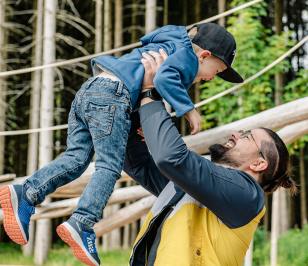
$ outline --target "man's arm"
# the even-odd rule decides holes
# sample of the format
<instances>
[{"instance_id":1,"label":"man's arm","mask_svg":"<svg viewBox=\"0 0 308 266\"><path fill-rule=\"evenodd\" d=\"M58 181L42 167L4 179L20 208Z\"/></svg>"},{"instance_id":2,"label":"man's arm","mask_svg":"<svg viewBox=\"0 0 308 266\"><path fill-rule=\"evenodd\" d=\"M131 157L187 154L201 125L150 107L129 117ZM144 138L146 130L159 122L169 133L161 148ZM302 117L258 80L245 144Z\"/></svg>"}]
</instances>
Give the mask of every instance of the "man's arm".
<instances>
[{"instance_id":1,"label":"man's arm","mask_svg":"<svg viewBox=\"0 0 308 266\"><path fill-rule=\"evenodd\" d=\"M139 111L143 131L147 145L158 168L168 179L173 181L187 193L214 212L227 226L234 228L246 224L259 213L264 206L262 190L254 180L245 173L234 169L225 168L217 165L188 149L181 136L172 121L170 116L166 111L161 101L156 101L142 105ZM145 98L142 103L149 102Z\"/></svg>"},{"instance_id":2,"label":"man's arm","mask_svg":"<svg viewBox=\"0 0 308 266\"><path fill-rule=\"evenodd\" d=\"M158 196L163 189L169 181L168 179L161 174L154 162L152 157L149 152L145 142L141 140L143 139L137 134L137 130L140 126L139 116L138 112L134 112L131 117L132 123L127 145L126 152L126 156L124 164L124 171L146 189L156 196Z\"/></svg>"}]
</instances>

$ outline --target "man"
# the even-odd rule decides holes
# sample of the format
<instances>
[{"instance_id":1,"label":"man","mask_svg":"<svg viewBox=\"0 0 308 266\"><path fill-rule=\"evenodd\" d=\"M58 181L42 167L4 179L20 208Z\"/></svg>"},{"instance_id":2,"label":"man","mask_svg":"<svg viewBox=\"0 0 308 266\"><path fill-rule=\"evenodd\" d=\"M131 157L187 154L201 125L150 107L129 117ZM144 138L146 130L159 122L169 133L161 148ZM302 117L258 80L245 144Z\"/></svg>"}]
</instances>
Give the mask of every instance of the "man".
<instances>
[{"instance_id":1,"label":"man","mask_svg":"<svg viewBox=\"0 0 308 266\"><path fill-rule=\"evenodd\" d=\"M148 190L158 197L153 207L147 216L134 245L129 265L177 265L242 265L244 257L259 222L265 213L264 202L264 192L272 192L280 186L296 191L295 181L288 177L288 167L289 155L285 145L276 133L268 129L260 128L247 131L239 131L231 133L228 142L224 144L215 144L210 147L210 153L212 161L208 160L188 149L174 125L161 100L151 92L142 93L141 107L139 111L141 124L145 140L135 130L139 127L136 116L132 118L132 127L128 143L124 170ZM143 86L148 88L157 69L163 60L164 54L151 53L152 57L147 56L143 61L146 72Z\"/></svg>"}]
</instances>

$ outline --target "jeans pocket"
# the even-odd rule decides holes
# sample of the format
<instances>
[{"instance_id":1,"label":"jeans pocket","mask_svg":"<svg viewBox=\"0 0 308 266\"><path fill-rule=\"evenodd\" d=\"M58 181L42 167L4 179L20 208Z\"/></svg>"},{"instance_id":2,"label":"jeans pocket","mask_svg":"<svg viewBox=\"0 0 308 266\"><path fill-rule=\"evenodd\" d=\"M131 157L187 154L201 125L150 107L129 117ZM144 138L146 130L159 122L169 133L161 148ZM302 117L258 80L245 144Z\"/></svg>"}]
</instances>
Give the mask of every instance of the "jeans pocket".
<instances>
[{"instance_id":1,"label":"jeans pocket","mask_svg":"<svg viewBox=\"0 0 308 266\"><path fill-rule=\"evenodd\" d=\"M86 117L91 135L92 135L93 140L96 140L109 135L111 134L113 125L114 118L116 107L115 105L99 104L100 103L89 102L88 108L87 112Z\"/></svg>"}]
</instances>

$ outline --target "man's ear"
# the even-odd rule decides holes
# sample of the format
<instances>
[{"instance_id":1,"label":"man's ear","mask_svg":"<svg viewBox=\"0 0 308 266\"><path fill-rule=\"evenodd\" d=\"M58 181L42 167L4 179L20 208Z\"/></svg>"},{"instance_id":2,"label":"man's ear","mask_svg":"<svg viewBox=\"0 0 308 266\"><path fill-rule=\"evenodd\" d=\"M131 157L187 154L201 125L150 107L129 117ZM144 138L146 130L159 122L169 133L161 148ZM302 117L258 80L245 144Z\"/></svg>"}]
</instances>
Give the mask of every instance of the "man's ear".
<instances>
[{"instance_id":1,"label":"man's ear","mask_svg":"<svg viewBox=\"0 0 308 266\"><path fill-rule=\"evenodd\" d=\"M259 157L259 158L254 161L254 162L249 165L250 170L252 170L254 172L260 172L266 170L268 166L268 162L263 158Z\"/></svg>"},{"instance_id":2,"label":"man's ear","mask_svg":"<svg viewBox=\"0 0 308 266\"><path fill-rule=\"evenodd\" d=\"M203 62L203 58L204 59L211 56L212 55L210 51L208 50L201 50L198 55L198 57L201 64Z\"/></svg>"}]
</instances>

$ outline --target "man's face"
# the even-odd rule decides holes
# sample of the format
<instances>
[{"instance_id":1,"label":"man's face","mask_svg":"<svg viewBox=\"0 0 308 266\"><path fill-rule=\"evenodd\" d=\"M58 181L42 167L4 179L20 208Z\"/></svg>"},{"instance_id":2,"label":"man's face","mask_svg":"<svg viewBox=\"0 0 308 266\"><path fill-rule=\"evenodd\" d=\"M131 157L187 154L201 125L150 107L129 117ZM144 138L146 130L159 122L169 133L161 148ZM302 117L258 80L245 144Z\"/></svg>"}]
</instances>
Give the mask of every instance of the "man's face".
<instances>
[{"instance_id":1,"label":"man's face","mask_svg":"<svg viewBox=\"0 0 308 266\"><path fill-rule=\"evenodd\" d=\"M228 139L227 143L221 144L215 144L209 147L211 157L212 161L218 163L227 165L232 167L239 168L244 170L249 167L249 165L259 158L265 159L261 149L261 145L262 141L271 141L270 137L267 134L263 129L254 129L250 131L240 131L232 132Z\"/></svg>"},{"instance_id":2,"label":"man's face","mask_svg":"<svg viewBox=\"0 0 308 266\"><path fill-rule=\"evenodd\" d=\"M198 72L194 81L194 82L205 81L209 81L213 79L217 74L223 71L227 68L224 62L218 58L212 55L209 55L205 57L199 56L199 65Z\"/></svg>"}]
</instances>

